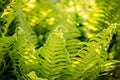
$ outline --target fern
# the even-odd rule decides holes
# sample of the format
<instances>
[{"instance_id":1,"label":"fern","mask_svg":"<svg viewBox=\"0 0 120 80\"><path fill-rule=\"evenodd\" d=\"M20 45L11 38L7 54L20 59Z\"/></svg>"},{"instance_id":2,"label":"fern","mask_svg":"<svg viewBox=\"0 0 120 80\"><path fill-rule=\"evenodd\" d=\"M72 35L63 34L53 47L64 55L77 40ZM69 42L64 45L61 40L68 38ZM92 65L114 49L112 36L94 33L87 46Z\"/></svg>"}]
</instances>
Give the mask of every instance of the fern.
<instances>
[{"instance_id":1,"label":"fern","mask_svg":"<svg viewBox=\"0 0 120 80\"><path fill-rule=\"evenodd\" d=\"M5 72L11 64L11 61L9 53L13 42L13 38L11 37L3 37L5 38L0 38L0 57L1 55L0 62L0 76L2 80L3 78L3 77L5 74Z\"/></svg>"},{"instance_id":2,"label":"fern","mask_svg":"<svg viewBox=\"0 0 120 80\"><path fill-rule=\"evenodd\" d=\"M78 38L80 37L80 33L78 29L74 26L68 26L70 27L66 27L65 30L65 34L66 44L66 48L68 51L70 55L71 59L73 58L81 47L79 43L80 43L80 40Z\"/></svg>"},{"instance_id":3,"label":"fern","mask_svg":"<svg viewBox=\"0 0 120 80\"><path fill-rule=\"evenodd\" d=\"M20 6L21 5L21 2L20 1L13 1L10 4L7 9L5 9L5 11L1 17L2 19L5 19L6 22L3 25L1 25L1 29L3 32L0 33L2 34L2 38L1 39L6 39L6 40L3 41L6 41L6 43L5 42L1 42L1 44L4 44L4 45L1 45L1 52L3 54L2 56L3 56L3 60L1 61L1 66L0 65L1 69L0 70L2 71L0 73L1 74L1 78L3 74L4 76L3 79L7 80L6 79L17 79L17 80L25 79L26 77L25 76L27 76L26 74L31 71L31 69L36 69L31 66L35 65L36 62L34 63L35 60L36 60L35 51L34 49L35 44L33 45L34 41L30 41L30 40L34 40L34 38L35 38L35 40L36 40L36 38L32 36L34 34L34 32L33 33L30 27L28 27L25 17L23 16L23 13ZM12 22L17 23L14 26L16 30L16 32L13 33L14 35L10 37L10 39L14 40L11 43L9 43L12 40L8 41L9 40L9 38L7 39L7 37L4 36L8 36L9 28L13 27ZM6 45L7 42L8 45L6 47L4 47L4 45ZM31 56L30 57L26 57L31 54ZM9 50L6 49L6 47L8 47ZM26 67L30 67L27 70ZM13 44L9 46L9 44ZM4 64L4 68L3 68L3 64ZM21 45L21 43L24 43ZM2 52L5 51L5 53ZM8 63L11 65L8 65ZM2 49L3 46L4 48ZM26 23L24 24L24 22ZM35 41L36 43L37 41ZM9 60L11 61L9 62ZM33 38L33 39L30 38ZM21 17L23 17L21 18ZM4 49L5 48L5 50ZM31 53L29 54L29 53ZM6 58L4 59L4 58ZM5 62L3 63L3 62ZM10 35L9 35L10 36ZM34 35L35 36L35 35ZM30 36L31 36L31 37ZM5 37L5 38L4 37ZM7 41L6 40L7 40ZM10 49L9 48L10 48ZM1 58L2 59L2 58ZM7 75L6 75L7 74Z\"/></svg>"},{"instance_id":4,"label":"fern","mask_svg":"<svg viewBox=\"0 0 120 80\"><path fill-rule=\"evenodd\" d=\"M10 66L9 64L6 70L4 70L4 78L5 80L10 79L25 80L28 78L27 75L30 71L35 70L38 65L36 64L38 63L37 60L37 55L35 53L35 49L34 45L30 43L28 39L26 39L24 32L24 31L18 28L17 27L15 35L12 37L12 41L13 40L11 44L13 45L7 47L11 48L7 51L9 51L8 54L5 55L6 58L4 59L7 59L7 55L10 59L9 58L10 62ZM8 59L6 62L7 63L9 63ZM24 44L21 44L22 43Z\"/></svg>"},{"instance_id":5,"label":"fern","mask_svg":"<svg viewBox=\"0 0 120 80\"><path fill-rule=\"evenodd\" d=\"M112 24L115 22L119 23L119 4L116 4L120 1L118 0L112 1L114 0L108 1L109 0L100 1L96 0L97 5L101 6L100 7L96 7L103 13L98 13L102 15L100 15L95 22L98 22L94 24L97 28L101 28L98 31L103 30L87 42L82 42L81 36L80 32L76 26L74 26L74 21L72 20L73 16L72 17L66 12L59 11L59 7L55 6L52 0L38 1L41 8L42 6L45 8L38 9L38 7L36 7L35 13L40 10L44 10L47 15L43 17L39 16L41 19L36 22L30 23L33 27L35 24L35 28L31 28L29 24L32 20L28 22L25 15L28 14L23 11L26 8L20 5L25 5L24 1L18 0L12 0L9 5L5 8L2 7L2 12L4 8L4 11L0 18L0 57L1 55L0 62L0 76L1 80L12 80L10 79L19 80L94 80L100 76L104 75L103 72L106 75L109 75L109 72L112 71L116 70L118 65L119 61L109 57L112 53L110 51L114 50L114 52L119 53L118 48L119 50L119 44L113 46L111 50L111 44L113 44L114 35L118 34L117 35L118 42L119 40L119 32L120 28L119 28L118 24ZM44 32L47 32L47 30L50 30L49 35L46 42L43 46L39 48L37 44L37 39L36 35L45 37L43 32L38 32L44 30L43 29L48 29ZM49 18L55 18L55 20L53 24L49 23ZM35 21L36 20L40 18L36 18L33 14L29 19L35 17ZM33 30L38 28L43 30L37 30L36 34ZM48 16L47 17L48 14L53 12L55 13ZM40 23L42 23L36 28L36 27L39 22ZM38 13L43 14L41 11ZM35 4L37 4L37 1L35 1ZM115 58L116 56L111 55ZM0 9L1 7L2 3L1 5L0 3ZM41 28L41 26L46 28ZM104 11L105 11L107 12L105 14ZM105 4L101 4L101 2L103 3ZM50 8L48 8L49 4ZM47 6L43 5L46 4ZM75 25L77 22L76 20Z\"/></svg>"},{"instance_id":6,"label":"fern","mask_svg":"<svg viewBox=\"0 0 120 80\"><path fill-rule=\"evenodd\" d=\"M16 27L21 27L24 31L25 36L29 41L35 45L37 44L37 40L36 35L32 30L30 26L28 24L26 18L25 18L22 10L20 8L19 11L17 15L15 20L16 24Z\"/></svg>"},{"instance_id":7,"label":"fern","mask_svg":"<svg viewBox=\"0 0 120 80\"><path fill-rule=\"evenodd\" d=\"M109 45L113 35L115 33L116 27L115 25L111 25L109 28L104 30L93 38L89 40L88 44L85 45L87 46L83 48L78 52L77 57L79 58L75 60L77 61L73 63L75 64L73 64L77 73L73 79L82 79L80 80L84 79L82 80L86 79L85 80L89 79L90 80L94 80L96 78L100 71L100 66L107 60L108 56L107 51L109 46L107 45ZM93 74L94 72L94 76Z\"/></svg>"},{"instance_id":8,"label":"fern","mask_svg":"<svg viewBox=\"0 0 120 80\"><path fill-rule=\"evenodd\" d=\"M70 65L69 67L70 63L69 55L66 49L65 48L65 41L63 35L64 35L61 29L63 27L57 27L59 28L55 29L53 33L51 33L51 34L48 38L46 42L43 47L41 47L38 51L38 52L40 59L39 66L40 64L39 71L39 75L40 73L41 77L46 78L50 80L60 79L61 78L66 76L70 74L69 71L70 73ZM64 76L62 75L65 74Z\"/></svg>"}]
</instances>

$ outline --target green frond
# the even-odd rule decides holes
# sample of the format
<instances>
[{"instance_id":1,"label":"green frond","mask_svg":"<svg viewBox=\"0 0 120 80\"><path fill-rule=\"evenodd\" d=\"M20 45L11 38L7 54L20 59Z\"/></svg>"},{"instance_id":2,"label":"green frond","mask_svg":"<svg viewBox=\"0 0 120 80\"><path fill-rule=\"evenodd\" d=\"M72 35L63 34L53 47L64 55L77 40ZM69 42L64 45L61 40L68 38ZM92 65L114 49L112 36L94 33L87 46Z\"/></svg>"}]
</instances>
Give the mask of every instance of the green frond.
<instances>
[{"instance_id":1,"label":"green frond","mask_svg":"<svg viewBox=\"0 0 120 80\"><path fill-rule=\"evenodd\" d=\"M63 25L59 25L62 26L60 27L65 26L63 29L64 36L65 42L65 47L67 50L69 54L70 58L73 63L74 60L74 56L75 58L76 54L79 50L80 48L81 50L82 45L79 43L81 42L79 38L81 37L81 34L77 27L72 24L68 22L64 23Z\"/></svg>"},{"instance_id":2,"label":"green frond","mask_svg":"<svg viewBox=\"0 0 120 80\"><path fill-rule=\"evenodd\" d=\"M3 80L11 79L22 80L26 80L28 78L27 74L33 70L36 70L38 65L36 64L38 64L37 55L35 53L35 49L34 44L30 43L28 39L27 40L23 30L20 28L19 30L19 26L16 30L15 34L13 35L15 36L10 37L10 38L9 40L9 36L8 38L6 37L2 39L6 39L2 41L6 41L6 43L2 42L1 43L1 44L5 44L3 46L3 49L2 48L1 49L4 50L3 52L0 52L3 54L4 52L7 54L4 54L3 61L2 60L1 66L3 69L1 71L5 71L3 72L5 73L1 72L2 75L0 76L3 76ZM9 50L7 52L7 49L5 50L4 49L5 48L6 48L5 45L8 47ZM3 68L2 64L3 64L3 62L4 60L4 66L6 66L6 67ZM11 41L10 39L11 39L13 40ZM4 70L4 69L5 68L7 69ZM9 64L11 65L6 65Z\"/></svg>"},{"instance_id":3,"label":"green frond","mask_svg":"<svg viewBox=\"0 0 120 80\"><path fill-rule=\"evenodd\" d=\"M9 53L11 49L13 42L13 37L3 37L5 38L0 38L0 78L3 79L4 79L4 75L7 75L5 73L8 68L11 64L11 61Z\"/></svg>"},{"instance_id":4,"label":"green frond","mask_svg":"<svg viewBox=\"0 0 120 80\"><path fill-rule=\"evenodd\" d=\"M90 80L94 80L97 76L99 73L101 69L101 64L102 64L107 60L108 56L107 49L108 51L109 45L110 43L113 35L116 31L116 29L117 29L115 24L112 25L106 29L105 29L94 37L95 38L91 38L88 43L87 45L86 43L86 47L83 48L79 50L79 51L76 57L78 57L74 63L73 66L77 72L77 73L73 79L78 79L83 80L81 79L85 80L84 79L86 80L88 79Z\"/></svg>"},{"instance_id":5,"label":"green frond","mask_svg":"<svg viewBox=\"0 0 120 80\"><path fill-rule=\"evenodd\" d=\"M17 75L18 79L21 79L21 76L23 79L26 75L28 73L32 70L35 70L37 66L37 62L38 64L37 59L38 58L37 55L35 53L35 48L34 44L33 44L30 42L29 41L26 37L26 35L24 31L25 30L21 30L23 29L19 27L16 29L16 34L14 35L15 39L13 45L13 49L11 53L10 54L11 58L13 62L13 66L14 72L13 70L14 75ZM21 44L22 43L24 44ZM19 73L20 72L22 73Z\"/></svg>"},{"instance_id":6,"label":"green frond","mask_svg":"<svg viewBox=\"0 0 120 80\"><path fill-rule=\"evenodd\" d=\"M32 29L27 22L27 21L22 10L21 9L17 10L19 11L15 19L16 27L18 27L22 29L24 32L26 40L27 39L32 43L35 45L37 44L37 39L36 35L33 31Z\"/></svg>"},{"instance_id":7,"label":"green frond","mask_svg":"<svg viewBox=\"0 0 120 80\"><path fill-rule=\"evenodd\" d=\"M43 47L41 47L38 51L38 53L40 58L39 67L40 65L39 72L40 76L44 78L46 78L50 80L61 79L63 80L65 78L63 77L68 77L70 74L70 70L68 69L72 69L70 67L70 62L69 55L65 47L65 43L64 34L62 31L62 27L60 26L56 29L55 29L53 33L51 33Z\"/></svg>"}]
</instances>

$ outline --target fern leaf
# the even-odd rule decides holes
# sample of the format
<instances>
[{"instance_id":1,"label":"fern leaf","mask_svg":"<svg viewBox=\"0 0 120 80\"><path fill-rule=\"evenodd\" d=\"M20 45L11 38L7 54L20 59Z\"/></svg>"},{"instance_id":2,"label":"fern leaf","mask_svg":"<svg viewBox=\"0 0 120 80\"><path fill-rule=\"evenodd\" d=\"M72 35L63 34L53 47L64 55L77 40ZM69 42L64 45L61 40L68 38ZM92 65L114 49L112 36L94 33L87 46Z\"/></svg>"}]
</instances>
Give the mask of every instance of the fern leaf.
<instances>
[{"instance_id":1,"label":"fern leaf","mask_svg":"<svg viewBox=\"0 0 120 80\"><path fill-rule=\"evenodd\" d=\"M6 71L5 70L4 77L5 79L3 80L10 79L20 80L24 80L28 79L27 73L31 72L31 71L36 69L38 61L37 63L37 55L35 55L35 51L34 44L31 44L28 39L26 39L24 32L24 31L18 28L17 28L15 33L13 37L12 37L13 39L12 46L11 46L8 54L6 55L9 55L11 63L10 64Z\"/></svg>"},{"instance_id":2,"label":"fern leaf","mask_svg":"<svg viewBox=\"0 0 120 80\"><path fill-rule=\"evenodd\" d=\"M41 47L38 51L38 52L40 59L40 67L39 72L41 73L39 73L41 76L50 80L53 80L59 78L59 79L63 77L66 75L63 76L63 74L67 74L69 75L70 69L69 71L70 67L69 65L70 63L69 55L66 49L65 48L65 41L63 35L64 35L61 29L62 28L61 26L56 29L54 31L48 38L46 42L43 47Z\"/></svg>"},{"instance_id":3,"label":"fern leaf","mask_svg":"<svg viewBox=\"0 0 120 80\"><path fill-rule=\"evenodd\" d=\"M13 37L3 37L5 38L0 38L0 78L3 79L4 79L4 77L6 74L5 73L8 68L11 64L11 63L10 59L11 61L10 57L9 52L13 43Z\"/></svg>"},{"instance_id":4,"label":"fern leaf","mask_svg":"<svg viewBox=\"0 0 120 80\"><path fill-rule=\"evenodd\" d=\"M22 10L20 9L19 8L19 13L17 15L15 21L16 19L15 23L16 21L16 27L21 27L22 30L24 30L25 37L32 43L35 45L37 44L37 39L36 35L32 30L30 26L29 26L25 17Z\"/></svg>"},{"instance_id":5,"label":"fern leaf","mask_svg":"<svg viewBox=\"0 0 120 80\"><path fill-rule=\"evenodd\" d=\"M100 69L102 64L106 61L108 57L107 50L109 46L107 45L109 45L113 35L115 33L116 29L116 25L114 25L116 24L112 25L107 29L105 29L94 37L95 38L91 38L88 43L87 45L86 43L86 47L83 48L78 52L77 57L80 59L76 59L76 62L74 62L74 66L76 71L78 72L75 79L81 79L81 80L83 79L88 80L86 79L93 80L95 79L98 74L99 76ZM94 72L94 76L93 74Z\"/></svg>"},{"instance_id":6,"label":"fern leaf","mask_svg":"<svg viewBox=\"0 0 120 80\"><path fill-rule=\"evenodd\" d=\"M70 27L66 27L66 32L65 33L66 37L65 35L66 41L66 47L71 56L72 57L76 55L76 54L80 48L80 43L79 45L80 41L78 38L80 37L80 33L78 29L74 26L68 26Z\"/></svg>"}]
</instances>

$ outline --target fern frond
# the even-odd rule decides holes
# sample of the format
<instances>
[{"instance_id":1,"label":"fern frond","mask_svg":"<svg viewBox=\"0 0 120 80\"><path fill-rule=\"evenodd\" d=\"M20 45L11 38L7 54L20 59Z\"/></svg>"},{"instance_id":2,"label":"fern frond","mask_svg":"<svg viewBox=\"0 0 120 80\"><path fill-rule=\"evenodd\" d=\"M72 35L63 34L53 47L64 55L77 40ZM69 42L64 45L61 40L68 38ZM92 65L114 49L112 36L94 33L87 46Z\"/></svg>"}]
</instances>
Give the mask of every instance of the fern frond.
<instances>
[{"instance_id":1,"label":"fern frond","mask_svg":"<svg viewBox=\"0 0 120 80\"><path fill-rule=\"evenodd\" d=\"M65 29L66 32L65 33L66 37L65 35L66 41L66 47L71 56L74 56L76 54L74 53L78 53L76 52L80 49L79 42L80 44L80 40L78 38L80 37L80 33L78 29L74 26L73 26L66 27L66 31Z\"/></svg>"},{"instance_id":2,"label":"fern frond","mask_svg":"<svg viewBox=\"0 0 120 80\"><path fill-rule=\"evenodd\" d=\"M20 8L19 11L17 15L15 20L16 24L16 27L20 27L24 32L25 36L29 41L35 45L37 44L37 39L36 35L33 31L32 29L28 24L23 12Z\"/></svg>"},{"instance_id":3,"label":"fern frond","mask_svg":"<svg viewBox=\"0 0 120 80\"><path fill-rule=\"evenodd\" d=\"M35 53L35 48L33 43L32 45L31 41L30 43L28 39L26 39L26 33L25 35L24 30L21 30L23 29L18 27L16 30L16 34L14 36L15 38L12 49L10 53L10 56L12 61L13 67L13 71L11 71L12 74L18 78L16 79L20 79L20 80L25 78L26 74L30 72L32 70L36 69L38 61L37 63L37 55ZM22 43L24 44L21 44Z\"/></svg>"},{"instance_id":4,"label":"fern frond","mask_svg":"<svg viewBox=\"0 0 120 80\"><path fill-rule=\"evenodd\" d=\"M64 77L68 77L68 76L70 73L70 62L69 55L65 47L65 43L64 34L61 29L62 28L60 25L58 28L57 26L57 30L56 28L52 34L51 32L51 34L48 38L46 42L43 47L41 47L38 51L38 52L40 59L39 66L40 64L39 72L40 76L44 78L46 78L50 80L58 79L62 78L60 79L64 79ZM67 75L64 75L65 74Z\"/></svg>"},{"instance_id":5,"label":"fern frond","mask_svg":"<svg viewBox=\"0 0 120 80\"><path fill-rule=\"evenodd\" d=\"M91 38L88 43L87 45L86 43L86 47L82 48L78 53L77 55L78 59L76 59L76 60L73 65L74 65L75 70L78 72L76 76L75 74L76 78L73 79L81 79L81 80L83 79L88 80L86 79L93 80L96 78L100 71L101 65L107 60L108 56L107 51L109 47L109 45L111 41L112 37L116 30L117 29L115 23L113 26L112 24L109 28L108 26L108 29L105 29L94 37L95 38Z\"/></svg>"},{"instance_id":6,"label":"fern frond","mask_svg":"<svg viewBox=\"0 0 120 80\"><path fill-rule=\"evenodd\" d=\"M0 38L0 78L3 79L4 79L4 77L6 74L5 73L8 68L11 64L11 61L9 53L11 49L13 42L14 38L13 40L13 37L3 37L5 38Z\"/></svg>"}]
</instances>

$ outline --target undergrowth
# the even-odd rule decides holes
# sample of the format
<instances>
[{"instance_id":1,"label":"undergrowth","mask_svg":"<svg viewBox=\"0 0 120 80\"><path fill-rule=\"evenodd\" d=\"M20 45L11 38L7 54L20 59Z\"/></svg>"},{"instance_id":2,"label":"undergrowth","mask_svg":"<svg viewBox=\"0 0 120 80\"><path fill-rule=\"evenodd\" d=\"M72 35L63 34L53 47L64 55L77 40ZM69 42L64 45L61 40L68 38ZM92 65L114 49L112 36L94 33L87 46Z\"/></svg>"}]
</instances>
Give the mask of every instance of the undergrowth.
<instances>
[{"instance_id":1,"label":"undergrowth","mask_svg":"<svg viewBox=\"0 0 120 80\"><path fill-rule=\"evenodd\" d=\"M0 76L1 80L102 80L120 80L119 74L120 72L118 69L120 65L120 61L119 55L120 49L119 44L120 38L119 29L120 31L119 18L119 11L120 5L118 4L120 1L118 0L112 0L110 1L106 0L102 1L95 0L97 7L98 11L93 11L89 13L94 13L99 15L91 20L89 19L87 20L89 25L85 25L84 22L85 21L83 18L83 24L77 11L74 13L65 12L64 8L66 8L67 4L67 0L61 1L56 1L46 0L42 1L40 0L32 2L33 1L17 0L10 0L10 2L6 2L9 0L2 0L0 6L0 11L1 9L0 16ZM91 29L85 27L90 25L94 26L95 31ZM87 37L86 32L94 35L91 37ZM34 9L30 9L30 4L34 6ZM59 5L64 5L63 8ZM82 2L79 4L83 4ZM84 31L88 30L87 32ZM5 5L5 7L2 6ZM32 11L34 12L29 12Z\"/></svg>"}]
</instances>

